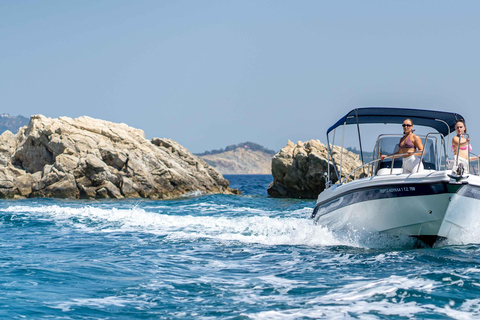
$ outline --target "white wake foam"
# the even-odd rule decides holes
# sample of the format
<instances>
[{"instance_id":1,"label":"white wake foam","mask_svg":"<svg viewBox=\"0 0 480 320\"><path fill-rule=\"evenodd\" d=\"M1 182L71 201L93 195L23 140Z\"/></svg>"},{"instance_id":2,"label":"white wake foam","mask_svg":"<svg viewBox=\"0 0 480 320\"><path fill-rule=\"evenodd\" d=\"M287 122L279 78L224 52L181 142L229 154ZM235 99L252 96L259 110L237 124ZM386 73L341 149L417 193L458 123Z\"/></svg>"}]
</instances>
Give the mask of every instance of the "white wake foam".
<instances>
[{"instance_id":1,"label":"white wake foam","mask_svg":"<svg viewBox=\"0 0 480 320\"><path fill-rule=\"evenodd\" d=\"M145 232L168 237L172 239L185 239L192 240L202 238L224 241L237 241L245 243L257 243L271 245L346 246L376 248L402 248L414 245L415 239L408 237L392 237L387 235L371 234L360 231L353 231L341 233L333 233L326 228L315 224L308 217L312 209L308 207L286 212L278 212L246 207L237 207L224 204L202 203L179 205L174 207L162 205L140 208L136 206L129 208L113 208L105 205L95 206L83 206L79 207L56 205L30 206L21 205L11 206L3 210L20 215L33 216L37 219L47 219L65 227L81 229L87 232ZM471 243L480 243L480 220L479 225L472 228L454 238L448 240L447 245L461 245Z\"/></svg>"},{"instance_id":2,"label":"white wake foam","mask_svg":"<svg viewBox=\"0 0 480 320\"><path fill-rule=\"evenodd\" d=\"M245 243L257 243L271 245L346 246L376 248L402 248L414 245L415 240L408 237L392 237L387 235L371 234L359 231L340 233L332 233L326 228L315 224L308 217L312 209L308 207L286 212L279 212L263 210L255 208L233 206L224 204L206 203L194 203L196 204L179 205L174 207L162 205L140 208L136 206L129 208L113 208L105 205L95 206L83 206L79 207L56 205L30 206L20 205L10 206L2 211L20 215L33 216L37 219L46 219L64 227L81 229L87 232L145 232L169 237L173 239L187 239L192 240L200 238L215 239L223 241L237 241ZM480 220L479 224L441 245L460 245L472 243L480 243Z\"/></svg>"},{"instance_id":3,"label":"white wake foam","mask_svg":"<svg viewBox=\"0 0 480 320\"><path fill-rule=\"evenodd\" d=\"M312 220L308 219L302 214L296 218L290 214L286 217L279 214L277 215L257 209L235 208L251 214L243 216L236 215L232 217L227 215L217 216L201 216L170 214L161 213L163 209L159 208L158 212L146 211L141 208L122 209L112 208L100 208L91 206L75 207L53 205L49 206L10 206L5 211L19 214L34 215L36 219L49 219L64 227L83 229L86 232L141 232L167 236L172 239L185 239L192 240L200 238L208 238L223 241L237 241L245 243L256 243L270 245L306 245L310 246L349 245L348 241L338 239L325 228L314 224ZM309 208L300 211L309 212Z\"/></svg>"},{"instance_id":4,"label":"white wake foam","mask_svg":"<svg viewBox=\"0 0 480 320\"><path fill-rule=\"evenodd\" d=\"M412 319L421 318L428 314L438 316L442 315L455 319L468 319L477 318L480 314L478 305L479 299L464 300L459 306L455 306L455 302L451 299L449 305L439 306L422 302L410 301L412 292L421 295L429 295L437 286L443 286L440 282L421 278L392 275L386 278L377 280L365 279L331 290L326 294L322 295L307 302L303 308L294 308L276 311L272 310L251 314L246 314L249 318L258 319L295 319L309 317L331 319L348 319L352 318L369 319L377 319L379 314L385 317L394 316Z\"/></svg>"}]
</instances>

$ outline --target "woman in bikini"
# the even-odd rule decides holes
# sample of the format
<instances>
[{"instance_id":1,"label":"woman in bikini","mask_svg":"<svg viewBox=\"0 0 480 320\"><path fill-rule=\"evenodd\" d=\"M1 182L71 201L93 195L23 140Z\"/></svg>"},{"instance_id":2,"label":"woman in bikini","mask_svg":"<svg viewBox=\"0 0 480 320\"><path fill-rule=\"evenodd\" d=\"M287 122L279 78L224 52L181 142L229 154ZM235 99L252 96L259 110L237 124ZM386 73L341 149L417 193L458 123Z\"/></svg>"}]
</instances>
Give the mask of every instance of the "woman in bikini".
<instances>
[{"instance_id":1,"label":"woman in bikini","mask_svg":"<svg viewBox=\"0 0 480 320\"><path fill-rule=\"evenodd\" d=\"M400 139L398 151L392 155L395 159L395 154L402 154L403 160L403 173L415 173L423 170L423 165L420 161L420 157L424 148L421 140L418 136L413 133L413 121L410 119L405 119L402 125L404 133L404 136ZM382 156L383 160L386 156Z\"/></svg>"},{"instance_id":2,"label":"woman in bikini","mask_svg":"<svg viewBox=\"0 0 480 320\"><path fill-rule=\"evenodd\" d=\"M452 150L454 154L454 163L457 164L457 158L458 160L458 164L462 164L464 168L464 173L469 173L469 160L472 161L479 159L476 157L469 157L469 153L472 149L470 143L470 139L463 136L467 131L466 125L463 119L455 122L455 129L457 134L452 140ZM460 151L458 148L460 142Z\"/></svg>"}]
</instances>

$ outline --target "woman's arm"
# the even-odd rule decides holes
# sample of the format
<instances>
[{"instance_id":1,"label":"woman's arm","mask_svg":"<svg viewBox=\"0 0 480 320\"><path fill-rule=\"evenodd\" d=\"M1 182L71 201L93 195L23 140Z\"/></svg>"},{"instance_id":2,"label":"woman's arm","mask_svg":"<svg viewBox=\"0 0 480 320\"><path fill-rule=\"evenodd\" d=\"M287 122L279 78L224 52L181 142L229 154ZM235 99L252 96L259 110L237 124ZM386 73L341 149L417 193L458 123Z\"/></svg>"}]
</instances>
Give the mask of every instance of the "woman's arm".
<instances>
[{"instance_id":1,"label":"woman's arm","mask_svg":"<svg viewBox=\"0 0 480 320\"><path fill-rule=\"evenodd\" d=\"M461 147L465 147L466 144L470 142L470 139L468 138L466 139L462 137L461 136L460 140L458 136L456 136L452 138L452 145L457 146L458 149L459 140L460 141L460 145Z\"/></svg>"},{"instance_id":2,"label":"woman's arm","mask_svg":"<svg viewBox=\"0 0 480 320\"><path fill-rule=\"evenodd\" d=\"M380 159L383 160L386 158L390 158L394 159L399 157L401 156L396 154L400 153L398 151L400 150L398 150L392 154L388 155L382 155L381 154Z\"/></svg>"},{"instance_id":3,"label":"woman's arm","mask_svg":"<svg viewBox=\"0 0 480 320\"><path fill-rule=\"evenodd\" d=\"M416 135L414 135L414 145L418 150L418 152L413 154L421 156L422 153L424 148L421 138Z\"/></svg>"},{"instance_id":4,"label":"woman's arm","mask_svg":"<svg viewBox=\"0 0 480 320\"><path fill-rule=\"evenodd\" d=\"M396 157L400 157L395 155L398 153L397 152L389 155L382 155L381 154L380 159L383 160L386 158L390 158L395 159Z\"/></svg>"}]
</instances>

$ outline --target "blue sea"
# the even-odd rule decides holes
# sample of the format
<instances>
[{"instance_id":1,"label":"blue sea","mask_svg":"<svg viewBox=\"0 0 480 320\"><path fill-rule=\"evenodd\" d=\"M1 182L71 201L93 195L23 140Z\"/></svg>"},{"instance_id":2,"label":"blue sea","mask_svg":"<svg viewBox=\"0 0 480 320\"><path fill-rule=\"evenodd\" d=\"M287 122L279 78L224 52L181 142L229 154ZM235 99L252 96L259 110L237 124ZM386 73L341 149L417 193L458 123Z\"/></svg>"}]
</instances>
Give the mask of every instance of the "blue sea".
<instances>
[{"instance_id":1,"label":"blue sea","mask_svg":"<svg viewBox=\"0 0 480 320\"><path fill-rule=\"evenodd\" d=\"M308 219L315 203L311 200L268 198L266 190L273 177L267 175L249 176L229 175L230 185L243 191L243 195L206 195L192 194L180 199L165 201L135 200L72 201L48 199L0 200L0 318L17 319L435 319L480 319L480 231L432 248L420 247L410 239L389 238L358 232L337 235Z\"/></svg>"}]
</instances>

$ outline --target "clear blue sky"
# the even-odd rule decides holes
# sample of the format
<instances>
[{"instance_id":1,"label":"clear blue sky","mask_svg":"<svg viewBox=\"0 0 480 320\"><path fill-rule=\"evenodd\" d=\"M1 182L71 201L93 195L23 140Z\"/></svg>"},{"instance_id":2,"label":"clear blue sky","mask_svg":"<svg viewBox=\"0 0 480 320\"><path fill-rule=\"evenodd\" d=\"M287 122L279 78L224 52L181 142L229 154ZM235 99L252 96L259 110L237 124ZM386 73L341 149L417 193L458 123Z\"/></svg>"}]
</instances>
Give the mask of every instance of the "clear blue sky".
<instances>
[{"instance_id":1,"label":"clear blue sky","mask_svg":"<svg viewBox=\"0 0 480 320\"><path fill-rule=\"evenodd\" d=\"M172 138L195 153L249 140L278 151L288 141L319 139L324 143L326 129L352 108L363 106L393 106L455 111L465 116L474 147L480 148L480 130L477 125L480 119L480 1L369 1L365 0L343 1L180 1L123 1L119 0L91 1L0 1L0 111L15 115L42 114L49 117L85 115L114 122L122 122L145 131L147 138L163 137Z\"/></svg>"}]
</instances>

